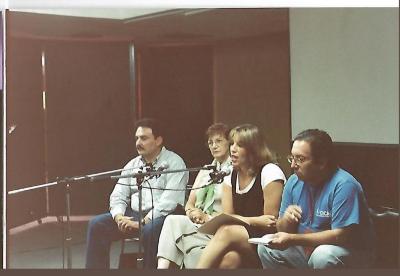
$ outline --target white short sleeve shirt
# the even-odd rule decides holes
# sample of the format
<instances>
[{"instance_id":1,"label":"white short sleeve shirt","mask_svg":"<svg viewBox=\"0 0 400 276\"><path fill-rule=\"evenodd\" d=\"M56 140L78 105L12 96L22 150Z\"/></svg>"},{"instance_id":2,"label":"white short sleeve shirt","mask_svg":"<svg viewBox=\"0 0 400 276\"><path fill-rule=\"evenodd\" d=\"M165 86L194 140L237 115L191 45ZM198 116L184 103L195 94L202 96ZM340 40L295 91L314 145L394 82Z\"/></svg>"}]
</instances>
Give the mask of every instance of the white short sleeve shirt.
<instances>
[{"instance_id":1,"label":"white short sleeve shirt","mask_svg":"<svg viewBox=\"0 0 400 276\"><path fill-rule=\"evenodd\" d=\"M286 178L283 172L280 168L280 167L275 164L271 163L269 163L263 166L261 173L261 184L263 190L269 183L270 183L274 181L281 180L285 183L286 182ZM253 177L253 178L251 182L247 187L242 190L240 190L239 179L237 174L236 179L236 183L239 185L236 185L236 193L239 194L245 194L251 189L255 182L256 177ZM226 177L225 177L224 181L227 185L232 186L231 183L231 175L230 175Z\"/></svg>"}]
</instances>

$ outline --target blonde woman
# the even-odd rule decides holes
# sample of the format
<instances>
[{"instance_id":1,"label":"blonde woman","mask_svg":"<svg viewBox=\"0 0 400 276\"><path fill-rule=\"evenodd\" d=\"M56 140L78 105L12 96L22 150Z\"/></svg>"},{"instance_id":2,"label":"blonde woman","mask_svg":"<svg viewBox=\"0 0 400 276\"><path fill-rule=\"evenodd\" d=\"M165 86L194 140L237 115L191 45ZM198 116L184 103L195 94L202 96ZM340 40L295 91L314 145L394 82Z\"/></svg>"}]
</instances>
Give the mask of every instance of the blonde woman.
<instances>
[{"instance_id":1,"label":"blonde woman","mask_svg":"<svg viewBox=\"0 0 400 276\"><path fill-rule=\"evenodd\" d=\"M261 267L255 245L247 243L250 237L259 237L267 233L276 232L276 221L280 205L283 188L286 178L281 169L273 162L273 158L260 131L256 126L249 124L243 124L232 129L230 135L230 151L232 163L234 169L229 180L223 182L223 196L222 200L223 212L235 215L248 223L248 227L237 225L227 225L221 226L203 251L196 268L239 268Z\"/></svg>"},{"instance_id":2,"label":"blonde woman","mask_svg":"<svg viewBox=\"0 0 400 276\"><path fill-rule=\"evenodd\" d=\"M215 184L206 186L211 180L209 175L210 171L200 171L195 180L193 188L205 186L205 188L192 190L185 207L186 215L171 215L166 218L161 232L157 255L158 259L158 269L164 269L174 267L194 268L200 256L201 252L212 237L196 232L199 226L221 212L222 208L221 204L222 184ZM218 123L210 126L206 133L207 141L210 152L214 159L212 164L217 166L217 169L224 170L231 166L229 154L229 127L224 124Z\"/></svg>"}]
</instances>

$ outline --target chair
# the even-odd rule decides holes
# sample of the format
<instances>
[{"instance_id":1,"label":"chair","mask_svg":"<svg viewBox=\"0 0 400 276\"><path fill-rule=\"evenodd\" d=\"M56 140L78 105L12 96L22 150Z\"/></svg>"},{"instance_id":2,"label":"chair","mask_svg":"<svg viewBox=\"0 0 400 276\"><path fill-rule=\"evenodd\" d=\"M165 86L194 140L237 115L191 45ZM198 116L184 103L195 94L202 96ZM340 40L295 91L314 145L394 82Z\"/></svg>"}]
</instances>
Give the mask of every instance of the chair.
<instances>
[{"instance_id":1,"label":"chair","mask_svg":"<svg viewBox=\"0 0 400 276\"><path fill-rule=\"evenodd\" d=\"M139 256L139 252L128 252L130 253L125 252L126 244L129 243L134 242L139 243L139 239L138 235L133 237L125 238L121 240L121 247L119 263L119 268L138 268L136 260L138 260L138 262L141 262L142 266L140 267L143 267L143 252L144 248L142 246L142 251L141 256ZM186 215L185 210L183 206L179 204L178 203L175 209L171 214L178 215ZM186 203L186 198L185 201Z\"/></svg>"},{"instance_id":2,"label":"chair","mask_svg":"<svg viewBox=\"0 0 400 276\"><path fill-rule=\"evenodd\" d=\"M399 212L392 208L384 207L380 207L380 211L377 211L371 208L369 210L375 229L377 242L376 243L376 258L374 267L379 268L399 268L399 254L398 256L399 248Z\"/></svg>"},{"instance_id":3,"label":"chair","mask_svg":"<svg viewBox=\"0 0 400 276\"><path fill-rule=\"evenodd\" d=\"M139 238L140 237L136 236L135 237L131 237L122 239L121 242L121 248L120 252L119 265L118 267L124 269L133 269L137 268L137 261L139 261L143 263L143 254L142 252L142 256L138 256L139 252L126 252L126 245L129 243L139 243Z\"/></svg>"}]
</instances>

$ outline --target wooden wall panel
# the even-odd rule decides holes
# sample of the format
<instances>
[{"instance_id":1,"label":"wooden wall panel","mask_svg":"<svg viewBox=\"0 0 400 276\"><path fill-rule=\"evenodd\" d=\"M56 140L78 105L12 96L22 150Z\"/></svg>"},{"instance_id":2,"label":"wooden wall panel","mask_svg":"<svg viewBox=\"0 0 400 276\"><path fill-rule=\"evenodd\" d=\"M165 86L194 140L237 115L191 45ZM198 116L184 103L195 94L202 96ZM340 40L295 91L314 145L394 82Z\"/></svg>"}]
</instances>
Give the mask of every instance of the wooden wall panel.
<instances>
[{"instance_id":1,"label":"wooden wall panel","mask_svg":"<svg viewBox=\"0 0 400 276\"><path fill-rule=\"evenodd\" d=\"M218 45L215 50L214 71L215 117L217 121L225 121L233 126L244 123L252 123L261 128L266 134L269 146L278 154L280 166L288 173L290 167L285 158L290 150L291 130L290 123L290 76L289 53L289 36L288 28L285 32L268 35L264 37L226 43Z\"/></svg>"},{"instance_id":2,"label":"wooden wall panel","mask_svg":"<svg viewBox=\"0 0 400 276\"><path fill-rule=\"evenodd\" d=\"M7 191L28 187L44 183L45 181L43 112L42 101L41 51L40 43L27 39L16 39L8 38L7 47L7 90L6 109L7 115L6 128L11 131L7 135L7 154L6 158L7 168ZM45 216L46 210L46 201L44 188L7 196L7 227L13 227Z\"/></svg>"},{"instance_id":3,"label":"wooden wall panel","mask_svg":"<svg viewBox=\"0 0 400 276\"><path fill-rule=\"evenodd\" d=\"M11 38L8 45L7 127L16 126L15 130L9 134L7 141L7 191L56 181L58 177L73 176L101 172L120 168L136 154L134 140L133 120L134 121L133 95L130 89L129 43L64 42L50 42L41 40L19 39ZM7 197L7 226L12 227L50 215L65 215L65 195L63 186L51 186L49 190L49 213L46 212L46 196L45 189L30 191ZM109 198L110 193L115 184L116 180L104 180L91 183L85 182L73 183L71 190L71 215L97 214L108 210ZM47 122L44 118L42 99L42 87L41 54L43 50L46 58L46 66ZM47 152L45 148L45 137L47 141ZM48 181L44 176L48 172Z\"/></svg>"},{"instance_id":4,"label":"wooden wall panel","mask_svg":"<svg viewBox=\"0 0 400 276\"><path fill-rule=\"evenodd\" d=\"M121 168L136 154L134 141L132 96L129 85L130 81L129 70L129 43L64 42L47 42L46 46L48 111L48 148L49 178L53 180L57 177L90 174ZM74 183L72 187L71 200L71 214L93 214L108 211L109 196L117 180L102 180L91 183L85 182ZM65 214L65 203L63 187L51 190L50 197L51 214Z\"/></svg>"},{"instance_id":5,"label":"wooden wall panel","mask_svg":"<svg viewBox=\"0 0 400 276\"><path fill-rule=\"evenodd\" d=\"M143 116L159 118L164 122L166 135L165 140L167 147L181 155L188 167L199 166L203 165L212 159L208 149L205 145L204 132L212 122L212 48L204 46L194 46L192 47L173 47L145 48L140 51L140 65L141 85L140 89L142 97Z\"/></svg>"},{"instance_id":6,"label":"wooden wall panel","mask_svg":"<svg viewBox=\"0 0 400 276\"><path fill-rule=\"evenodd\" d=\"M335 148L339 164L343 168L350 172L361 184L364 190L369 206L378 212L386 211L382 206L399 210L399 188L400 184L399 167L400 149L399 145L370 144L352 143L335 143ZM375 267L380 268L399 268L399 218L374 218L374 224L378 242L376 242L377 256Z\"/></svg>"},{"instance_id":7,"label":"wooden wall panel","mask_svg":"<svg viewBox=\"0 0 400 276\"><path fill-rule=\"evenodd\" d=\"M399 187L400 183L399 168L400 147L396 145L364 144L358 143L335 143L335 148L338 160L340 166L352 173L359 181L362 185L366 194L369 205L374 208L378 208L381 206L385 206L399 209Z\"/></svg>"}]
</instances>

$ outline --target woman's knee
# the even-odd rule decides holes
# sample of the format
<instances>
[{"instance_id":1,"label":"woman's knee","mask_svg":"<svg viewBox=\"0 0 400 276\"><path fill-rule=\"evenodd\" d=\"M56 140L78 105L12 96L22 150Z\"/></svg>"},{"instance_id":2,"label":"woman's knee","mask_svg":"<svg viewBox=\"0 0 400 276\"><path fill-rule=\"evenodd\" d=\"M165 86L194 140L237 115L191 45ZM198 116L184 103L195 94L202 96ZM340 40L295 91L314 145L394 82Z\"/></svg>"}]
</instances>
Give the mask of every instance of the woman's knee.
<instances>
[{"instance_id":1,"label":"woman's knee","mask_svg":"<svg viewBox=\"0 0 400 276\"><path fill-rule=\"evenodd\" d=\"M215 235L218 239L221 239L234 242L234 241L245 240L247 241L248 237L248 234L246 230L243 226L235 225L224 225L219 228Z\"/></svg>"},{"instance_id":2,"label":"woman's knee","mask_svg":"<svg viewBox=\"0 0 400 276\"><path fill-rule=\"evenodd\" d=\"M240 267L241 265L242 260L240 255L238 252L234 251L231 251L224 255L224 256L219 266L219 268L224 269L235 269Z\"/></svg>"},{"instance_id":3,"label":"woman's knee","mask_svg":"<svg viewBox=\"0 0 400 276\"><path fill-rule=\"evenodd\" d=\"M175 215L170 215L166 217L164 221L164 224L175 224L177 219L177 216Z\"/></svg>"}]
</instances>

